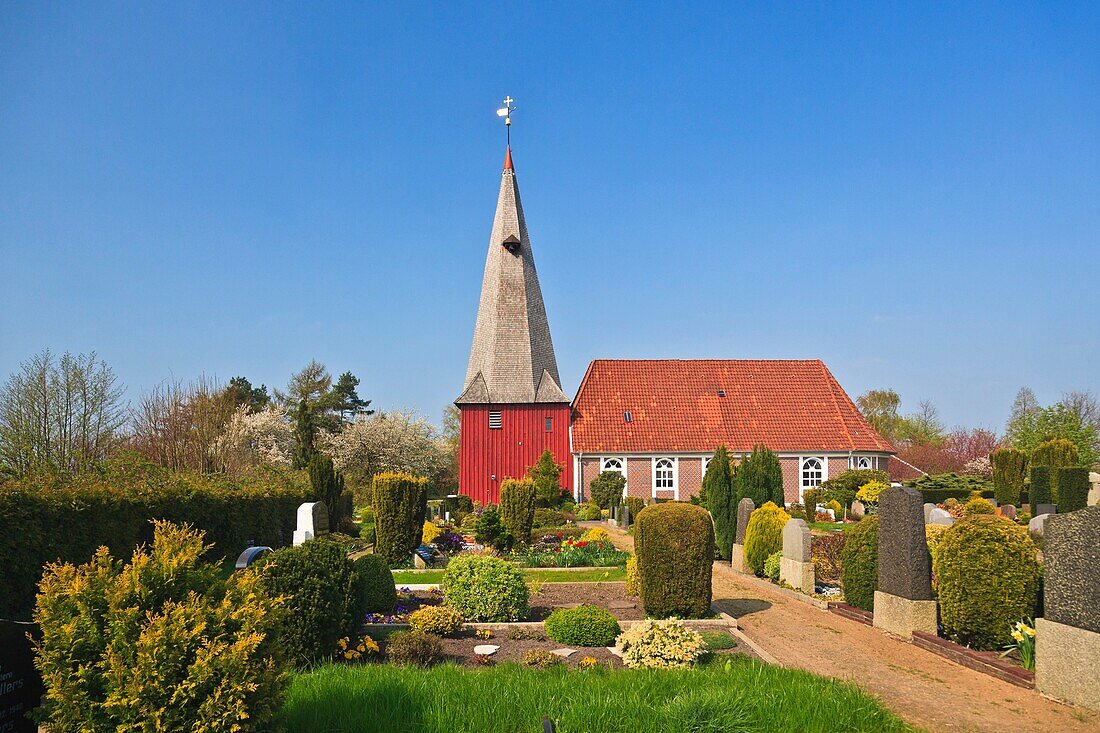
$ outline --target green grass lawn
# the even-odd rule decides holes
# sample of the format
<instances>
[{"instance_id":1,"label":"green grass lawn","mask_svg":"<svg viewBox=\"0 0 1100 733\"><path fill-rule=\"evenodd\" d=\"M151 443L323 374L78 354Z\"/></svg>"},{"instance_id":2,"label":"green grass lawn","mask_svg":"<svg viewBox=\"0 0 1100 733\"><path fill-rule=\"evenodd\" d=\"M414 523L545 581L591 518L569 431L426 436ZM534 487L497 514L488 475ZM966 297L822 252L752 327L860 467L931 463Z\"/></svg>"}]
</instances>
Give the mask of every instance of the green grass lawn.
<instances>
[{"instance_id":1,"label":"green grass lawn","mask_svg":"<svg viewBox=\"0 0 1100 733\"><path fill-rule=\"evenodd\" d=\"M580 582L625 581L625 568L618 568L607 570L594 569L590 570L564 571L560 569L548 568L524 568L523 571L526 577L544 582ZM444 571L440 569L414 573L400 570L392 570L395 581L398 587L413 584L441 583Z\"/></svg>"},{"instance_id":2,"label":"green grass lawn","mask_svg":"<svg viewBox=\"0 0 1100 733\"><path fill-rule=\"evenodd\" d=\"M834 531L842 531L846 525L844 523L822 522L813 522L808 524L812 530L825 531L829 532Z\"/></svg>"},{"instance_id":3,"label":"green grass lawn","mask_svg":"<svg viewBox=\"0 0 1100 733\"><path fill-rule=\"evenodd\" d=\"M508 664L482 669L465 669L450 665L424 669L386 665L326 666L293 678L280 721L288 731L423 733L538 733L543 715L556 721L559 733L600 732L647 733L685 733L711 731L901 731L910 730L880 703L850 684L818 677L801 671L769 666L743 657L723 658L696 670L537 670Z\"/></svg>"}]
</instances>

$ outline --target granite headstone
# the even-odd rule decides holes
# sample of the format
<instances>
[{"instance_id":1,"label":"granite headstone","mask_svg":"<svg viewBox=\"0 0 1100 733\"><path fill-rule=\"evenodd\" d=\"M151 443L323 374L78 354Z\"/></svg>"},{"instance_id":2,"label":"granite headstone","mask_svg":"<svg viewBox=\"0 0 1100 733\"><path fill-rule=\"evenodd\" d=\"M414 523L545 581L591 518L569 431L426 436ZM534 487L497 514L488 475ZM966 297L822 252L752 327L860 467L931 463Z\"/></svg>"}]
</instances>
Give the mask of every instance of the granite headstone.
<instances>
[{"instance_id":1,"label":"granite headstone","mask_svg":"<svg viewBox=\"0 0 1100 733\"><path fill-rule=\"evenodd\" d=\"M802 562L811 562L811 535L810 528L803 519L791 519L784 525L782 536L783 557L787 559Z\"/></svg>"},{"instance_id":2,"label":"granite headstone","mask_svg":"<svg viewBox=\"0 0 1100 733\"><path fill-rule=\"evenodd\" d=\"M1044 616L1047 620L1100 633L1100 528L1100 507L1089 507L1065 514L1050 516L1046 522L1044 542Z\"/></svg>"},{"instance_id":3,"label":"granite headstone","mask_svg":"<svg viewBox=\"0 0 1100 733\"><path fill-rule=\"evenodd\" d=\"M932 600L931 575L931 561L926 540L921 493L909 487L893 486L882 492L879 501L878 590L896 596L912 600Z\"/></svg>"},{"instance_id":4,"label":"granite headstone","mask_svg":"<svg viewBox=\"0 0 1100 733\"><path fill-rule=\"evenodd\" d=\"M1052 503L1045 503L1043 504L1038 504L1032 516L1036 516L1046 514L1052 515L1057 513L1057 505Z\"/></svg>"},{"instance_id":5,"label":"granite headstone","mask_svg":"<svg viewBox=\"0 0 1100 733\"><path fill-rule=\"evenodd\" d=\"M997 508L996 513L1001 516L1014 521L1017 515L1015 506L1011 504L1006 504Z\"/></svg>"},{"instance_id":6,"label":"granite headstone","mask_svg":"<svg viewBox=\"0 0 1100 733\"><path fill-rule=\"evenodd\" d=\"M752 498L745 497L739 503L737 509L737 516L735 538L735 544L744 545L746 529L751 515L756 508Z\"/></svg>"},{"instance_id":7,"label":"granite headstone","mask_svg":"<svg viewBox=\"0 0 1100 733\"><path fill-rule=\"evenodd\" d=\"M308 502L301 504L298 508L296 518L297 524L293 537L293 544L297 546L308 540L328 533L328 512L324 502Z\"/></svg>"}]
</instances>

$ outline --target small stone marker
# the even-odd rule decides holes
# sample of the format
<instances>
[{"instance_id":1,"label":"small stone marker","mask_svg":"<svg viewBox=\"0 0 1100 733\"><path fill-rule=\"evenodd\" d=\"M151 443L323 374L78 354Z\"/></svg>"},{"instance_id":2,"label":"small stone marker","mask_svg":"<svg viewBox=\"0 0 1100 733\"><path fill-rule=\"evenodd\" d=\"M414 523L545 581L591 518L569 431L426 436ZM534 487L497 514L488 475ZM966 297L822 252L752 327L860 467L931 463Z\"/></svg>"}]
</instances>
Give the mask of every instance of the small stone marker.
<instances>
[{"instance_id":1,"label":"small stone marker","mask_svg":"<svg viewBox=\"0 0 1100 733\"><path fill-rule=\"evenodd\" d=\"M850 510L850 515L854 517L858 517L862 518L866 513L866 507L864 503L858 500L854 500L851 505Z\"/></svg>"},{"instance_id":2,"label":"small stone marker","mask_svg":"<svg viewBox=\"0 0 1100 733\"><path fill-rule=\"evenodd\" d=\"M1002 516L1011 520L1015 520L1017 514L1015 506L1011 504L1006 504L997 508L996 513L1000 516Z\"/></svg>"},{"instance_id":3,"label":"small stone marker","mask_svg":"<svg viewBox=\"0 0 1100 733\"><path fill-rule=\"evenodd\" d=\"M756 506L751 498L745 497L738 503L736 519L735 539L731 551L731 568L735 571L745 573L750 572L745 562L743 547L747 525L750 517Z\"/></svg>"},{"instance_id":4,"label":"small stone marker","mask_svg":"<svg viewBox=\"0 0 1100 733\"><path fill-rule=\"evenodd\" d=\"M930 512L927 524L950 526L955 523L955 518L947 511L938 507L936 507Z\"/></svg>"},{"instance_id":5,"label":"small stone marker","mask_svg":"<svg viewBox=\"0 0 1100 733\"><path fill-rule=\"evenodd\" d=\"M931 523L930 518L931 512L938 507L933 503L927 502L923 504L923 509L925 525Z\"/></svg>"},{"instance_id":6,"label":"small stone marker","mask_svg":"<svg viewBox=\"0 0 1100 733\"><path fill-rule=\"evenodd\" d=\"M494 655L500 648L498 645L484 644L482 645L476 645L474 648L474 653L479 655L488 656Z\"/></svg>"},{"instance_id":7,"label":"small stone marker","mask_svg":"<svg viewBox=\"0 0 1100 733\"><path fill-rule=\"evenodd\" d=\"M636 608L636 603L628 601L612 601L607 604L608 610L624 610Z\"/></svg>"},{"instance_id":8,"label":"small stone marker","mask_svg":"<svg viewBox=\"0 0 1100 733\"><path fill-rule=\"evenodd\" d=\"M324 502L308 502L300 505L297 511L297 526L293 536L293 543L296 547L308 540L328 533L328 513Z\"/></svg>"},{"instance_id":9,"label":"small stone marker","mask_svg":"<svg viewBox=\"0 0 1100 733\"><path fill-rule=\"evenodd\" d=\"M614 646L610 646L605 648L612 654L617 657L622 658L623 652Z\"/></svg>"},{"instance_id":10,"label":"small stone marker","mask_svg":"<svg viewBox=\"0 0 1100 733\"><path fill-rule=\"evenodd\" d=\"M1036 619L1036 688L1042 693L1100 711L1100 666L1095 661L1100 658L1100 555L1100 507L1089 507L1069 513L1050 516L1045 520L1044 554L1044 617Z\"/></svg>"},{"instance_id":11,"label":"small stone marker","mask_svg":"<svg viewBox=\"0 0 1100 733\"><path fill-rule=\"evenodd\" d=\"M910 640L914 631L921 631L935 635L937 631L937 603L933 598L931 584L931 561L926 541L921 493L909 487L891 486L880 494L878 513L879 520L878 539L878 588L874 594L874 626Z\"/></svg>"},{"instance_id":12,"label":"small stone marker","mask_svg":"<svg viewBox=\"0 0 1100 733\"><path fill-rule=\"evenodd\" d=\"M780 580L796 589L809 594L814 593L814 567L811 561L811 532L804 519L790 519L784 526L782 535L783 543L783 554L780 561Z\"/></svg>"},{"instance_id":13,"label":"small stone marker","mask_svg":"<svg viewBox=\"0 0 1100 733\"><path fill-rule=\"evenodd\" d=\"M1028 533L1031 539L1042 549L1043 543L1045 531L1045 525L1047 518L1052 515L1046 514L1041 514L1030 518L1028 525Z\"/></svg>"},{"instance_id":14,"label":"small stone marker","mask_svg":"<svg viewBox=\"0 0 1100 733\"><path fill-rule=\"evenodd\" d=\"M1035 512L1033 512L1033 516L1036 516L1046 514L1052 515L1057 513L1057 505L1052 503L1045 503L1043 504L1038 504Z\"/></svg>"},{"instance_id":15,"label":"small stone marker","mask_svg":"<svg viewBox=\"0 0 1100 733\"><path fill-rule=\"evenodd\" d=\"M836 517L835 512L832 508L822 505L818 505L815 509L815 515L814 520L816 520L816 514L827 514L831 521L836 521Z\"/></svg>"},{"instance_id":16,"label":"small stone marker","mask_svg":"<svg viewBox=\"0 0 1100 733\"><path fill-rule=\"evenodd\" d=\"M550 651L551 653L558 656L562 658L567 658L576 652L576 650L567 648L561 648Z\"/></svg>"}]
</instances>

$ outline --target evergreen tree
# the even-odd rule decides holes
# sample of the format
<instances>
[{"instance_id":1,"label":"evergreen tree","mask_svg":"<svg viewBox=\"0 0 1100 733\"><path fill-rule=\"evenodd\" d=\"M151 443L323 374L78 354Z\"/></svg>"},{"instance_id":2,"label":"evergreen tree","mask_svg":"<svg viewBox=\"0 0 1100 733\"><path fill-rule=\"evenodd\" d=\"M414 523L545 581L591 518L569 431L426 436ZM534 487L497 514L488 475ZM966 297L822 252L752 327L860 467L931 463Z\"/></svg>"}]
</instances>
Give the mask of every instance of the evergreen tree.
<instances>
[{"instance_id":1,"label":"evergreen tree","mask_svg":"<svg viewBox=\"0 0 1100 733\"><path fill-rule=\"evenodd\" d=\"M316 433L316 426L313 413L308 407L306 400L301 399L298 406L296 421L296 435L298 444L294 464L299 469L308 467L315 453L314 441Z\"/></svg>"},{"instance_id":2,"label":"evergreen tree","mask_svg":"<svg viewBox=\"0 0 1100 733\"><path fill-rule=\"evenodd\" d=\"M339 378L325 398L326 405L339 414L343 421L349 422L356 416L360 414L370 415L375 411L368 409L371 400L362 400L357 393L357 388L360 383L360 379L356 377L350 372L344 372Z\"/></svg>"},{"instance_id":3,"label":"evergreen tree","mask_svg":"<svg viewBox=\"0 0 1100 733\"><path fill-rule=\"evenodd\" d=\"M708 465L703 481L703 489L705 493L707 506L714 520L716 548L720 559L730 560L731 548L735 540L737 504L738 500L734 493L729 456L726 446L722 445L718 449Z\"/></svg>"},{"instance_id":4,"label":"evergreen tree","mask_svg":"<svg viewBox=\"0 0 1100 733\"><path fill-rule=\"evenodd\" d=\"M254 413L267 408L271 400L265 384L255 389L248 379L239 375L231 379L225 390L226 395L236 406L247 405L249 412Z\"/></svg>"},{"instance_id":5,"label":"evergreen tree","mask_svg":"<svg viewBox=\"0 0 1100 733\"><path fill-rule=\"evenodd\" d=\"M535 465L528 468L527 472L528 476L534 483L536 491L536 498L540 506L557 506L561 504L562 498L562 488L560 482L560 476L564 466L556 462L551 451L547 448L540 456Z\"/></svg>"},{"instance_id":6,"label":"evergreen tree","mask_svg":"<svg viewBox=\"0 0 1100 733\"><path fill-rule=\"evenodd\" d=\"M744 460L738 468L735 479L736 498L738 502L745 497L751 498L756 506L760 506L767 501L771 501L781 508L785 506L781 465L777 456L763 445L757 445L750 456Z\"/></svg>"},{"instance_id":7,"label":"evergreen tree","mask_svg":"<svg viewBox=\"0 0 1100 733\"><path fill-rule=\"evenodd\" d=\"M335 469L332 459L320 453L314 453L308 464L309 475L314 494L314 500L324 502L328 511L330 531L337 531L347 508L342 500L342 496L344 489L344 480L342 474Z\"/></svg>"}]
</instances>

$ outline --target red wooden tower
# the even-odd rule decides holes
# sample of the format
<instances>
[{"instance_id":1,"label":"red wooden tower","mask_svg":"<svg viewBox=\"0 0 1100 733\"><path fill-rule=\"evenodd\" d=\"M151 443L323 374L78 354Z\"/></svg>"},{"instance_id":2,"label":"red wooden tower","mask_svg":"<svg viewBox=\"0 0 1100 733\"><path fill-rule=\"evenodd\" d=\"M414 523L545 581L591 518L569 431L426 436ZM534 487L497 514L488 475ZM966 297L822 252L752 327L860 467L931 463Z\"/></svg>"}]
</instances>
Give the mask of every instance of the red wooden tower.
<instances>
[{"instance_id":1,"label":"red wooden tower","mask_svg":"<svg viewBox=\"0 0 1100 733\"><path fill-rule=\"evenodd\" d=\"M572 491L572 466L569 441L570 404L561 387L553 346L526 225L509 147L507 151L487 257L472 347L463 392L455 401L461 413L459 491L484 504L499 503L499 487L504 478L521 478L544 450L548 448L563 466L562 486Z\"/></svg>"}]
</instances>

